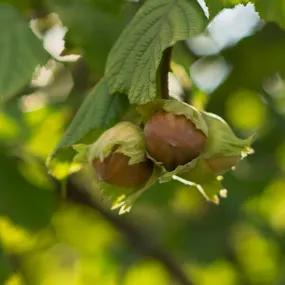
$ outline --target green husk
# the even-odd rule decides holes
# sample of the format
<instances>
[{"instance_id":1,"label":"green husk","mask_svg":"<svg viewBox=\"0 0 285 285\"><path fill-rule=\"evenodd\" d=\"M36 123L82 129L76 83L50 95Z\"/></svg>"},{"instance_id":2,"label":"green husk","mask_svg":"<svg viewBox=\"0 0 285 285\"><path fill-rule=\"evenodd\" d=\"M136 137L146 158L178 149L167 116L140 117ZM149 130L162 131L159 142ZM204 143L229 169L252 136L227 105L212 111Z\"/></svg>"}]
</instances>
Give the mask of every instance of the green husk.
<instances>
[{"instance_id":1,"label":"green husk","mask_svg":"<svg viewBox=\"0 0 285 285\"><path fill-rule=\"evenodd\" d=\"M129 164L134 164L139 163L145 160L145 154L146 152L143 134L139 127L135 125L130 122L121 122L104 132L98 139L90 148L89 155L89 162L93 161L94 159L98 158L102 161L113 151L124 154L129 157Z\"/></svg>"},{"instance_id":2,"label":"green husk","mask_svg":"<svg viewBox=\"0 0 285 285\"><path fill-rule=\"evenodd\" d=\"M121 122L106 131L89 147L88 158L90 168L94 171L92 167L92 161L95 159L99 159L102 161L113 152L121 153L129 157L129 164L135 164L146 161L146 148L143 134L141 129L133 123L124 121L126 122ZM119 214L123 214L130 211L137 198L151 186L157 179L157 168L154 167L152 175L146 183L146 184L141 187L132 188L128 188L116 186L103 181L100 181L95 177L96 188L101 189L105 196L111 203L111 209L119 211Z\"/></svg>"},{"instance_id":3,"label":"green husk","mask_svg":"<svg viewBox=\"0 0 285 285\"><path fill-rule=\"evenodd\" d=\"M173 171L167 171L161 163L157 161L148 154L157 166L161 168L161 174L158 179L160 183L169 182L172 178L192 187L196 187L203 195L207 200L215 203L219 203L219 194L221 190L224 190L221 182L223 178L220 174L220 171L214 171L206 161L210 159L225 158L233 156L237 157L236 162L245 157L253 152L250 146L253 141L253 136L245 139L241 139L236 136L228 124L220 117L214 114L202 111L199 111L195 108L183 102L172 99L170 100L159 100L137 108L142 115L145 122L155 113L159 111L164 111L179 115L183 115L194 123L197 129L203 131L207 138L206 146L199 156L186 164L177 166ZM232 169L232 166L227 169L223 169L223 173Z\"/></svg>"}]
</instances>

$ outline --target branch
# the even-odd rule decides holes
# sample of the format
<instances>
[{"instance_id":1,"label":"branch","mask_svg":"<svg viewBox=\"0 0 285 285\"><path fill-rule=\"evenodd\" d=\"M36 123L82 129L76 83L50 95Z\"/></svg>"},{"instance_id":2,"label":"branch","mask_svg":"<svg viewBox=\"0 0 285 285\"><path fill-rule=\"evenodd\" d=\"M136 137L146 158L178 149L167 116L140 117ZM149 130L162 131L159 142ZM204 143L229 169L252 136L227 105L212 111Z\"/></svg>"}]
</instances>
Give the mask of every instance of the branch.
<instances>
[{"instance_id":1,"label":"branch","mask_svg":"<svg viewBox=\"0 0 285 285\"><path fill-rule=\"evenodd\" d=\"M156 260L160 262L173 277L183 285L192 285L194 284L188 277L178 264L174 260L171 256L164 251L159 248L152 242L152 238L148 237L136 226L129 220L121 217L116 214L114 214L103 206L97 201L84 189L82 189L82 186L76 184L72 181L69 181L67 188L67 199L71 201L88 207L98 212L102 217L108 221L118 230L123 233L135 250L146 256L151 257Z\"/></svg>"}]
</instances>

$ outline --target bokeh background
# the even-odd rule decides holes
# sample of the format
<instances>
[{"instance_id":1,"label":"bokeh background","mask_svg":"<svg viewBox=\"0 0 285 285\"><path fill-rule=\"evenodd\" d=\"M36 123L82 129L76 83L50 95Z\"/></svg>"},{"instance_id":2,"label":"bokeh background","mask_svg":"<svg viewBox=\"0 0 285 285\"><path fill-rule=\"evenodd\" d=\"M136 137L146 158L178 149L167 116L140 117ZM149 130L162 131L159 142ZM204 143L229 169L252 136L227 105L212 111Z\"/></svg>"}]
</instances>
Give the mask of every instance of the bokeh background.
<instances>
[{"instance_id":1,"label":"bokeh background","mask_svg":"<svg viewBox=\"0 0 285 285\"><path fill-rule=\"evenodd\" d=\"M217 206L207 203L196 190L174 182L153 187L138 200L130 214L120 217L111 213L100 200L91 205L80 196L67 197L66 192L71 187L74 194L91 186L83 171L63 183L58 182L49 176L45 162L88 92L102 76L107 55L122 30L129 22L143 1L96 0L9 0L0 2L0 11L8 3L31 27L51 56L44 65L37 67L30 82L2 104L0 112L0 285L161 285L180 284L177 269L185 271L187 276L197 285L285 285L285 31L278 24L261 20L252 3L224 10L212 20L203 34L194 39L176 45L173 52L172 71L169 75L171 96L182 97L197 108L209 110L223 116L242 138L256 132L255 154L242 161L235 170L225 175L224 184L229 196ZM281 5L276 11L285 17L284 2L276 1ZM0 41L6 40L0 33Z\"/></svg>"}]
</instances>

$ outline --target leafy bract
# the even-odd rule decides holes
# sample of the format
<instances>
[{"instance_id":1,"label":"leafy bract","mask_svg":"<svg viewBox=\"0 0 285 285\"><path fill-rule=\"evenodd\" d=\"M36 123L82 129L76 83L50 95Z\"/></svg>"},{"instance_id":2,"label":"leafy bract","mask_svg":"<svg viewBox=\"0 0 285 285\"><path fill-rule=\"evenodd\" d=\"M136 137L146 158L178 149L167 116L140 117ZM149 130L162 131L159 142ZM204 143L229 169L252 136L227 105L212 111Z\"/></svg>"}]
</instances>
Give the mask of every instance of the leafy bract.
<instances>
[{"instance_id":1,"label":"leafy bract","mask_svg":"<svg viewBox=\"0 0 285 285\"><path fill-rule=\"evenodd\" d=\"M50 167L52 174L59 178L62 178L67 175L70 170L70 163L75 153L71 146L84 142L88 144L93 142L103 131L114 124L128 108L127 98L125 96L117 94L110 95L109 92L108 83L103 78L86 98L60 142L55 151L48 160L49 169Z\"/></svg>"},{"instance_id":2,"label":"leafy bract","mask_svg":"<svg viewBox=\"0 0 285 285\"><path fill-rule=\"evenodd\" d=\"M130 122L125 121L119 123L102 134L98 140L91 146L90 151L90 163L94 159L99 159L102 161L109 156L111 152L115 150L115 152L121 153L129 157L129 164L134 164L139 163L145 160L145 155L146 149L143 134L140 128Z\"/></svg>"},{"instance_id":3,"label":"leafy bract","mask_svg":"<svg viewBox=\"0 0 285 285\"><path fill-rule=\"evenodd\" d=\"M208 133L208 128L204 119L200 111L199 111L194 107L184 102L176 100L169 100L159 99L145 105L139 106L137 108L138 112L142 115L144 121L146 121L155 113L162 110L168 112L170 112L177 115L182 115L193 122L197 129L201 130L206 136Z\"/></svg>"},{"instance_id":4,"label":"leafy bract","mask_svg":"<svg viewBox=\"0 0 285 285\"><path fill-rule=\"evenodd\" d=\"M253 136L246 139L241 139L236 136L228 124L220 117L212 113L202 112L205 121L208 127L208 138L206 146L204 152L205 152L204 157L207 158L211 158L218 155L227 156L232 156L236 155L238 156L242 156L248 152L252 152L249 147L253 140Z\"/></svg>"},{"instance_id":5,"label":"leafy bract","mask_svg":"<svg viewBox=\"0 0 285 285\"><path fill-rule=\"evenodd\" d=\"M201 8L195 0L152 0L145 3L124 31L111 51L107 61L106 72L106 76L110 83L110 89L111 93L120 92L128 94L131 103L142 104L146 103L154 99L157 95L156 77L158 67L165 49L173 45L178 41L190 38L203 31L206 24L206 18Z\"/></svg>"},{"instance_id":6,"label":"leafy bract","mask_svg":"<svg viewBox=\"0 0 285 285\"><path fill-rule=\"evenodd\" d=\"M21 17L16 10L10 6L1 4L0 7L0 35L1 33L0 42L0 100L3 101L16 93L29 82L37 65L45 63L48 58L48 54L44 49L40 42L32 32L28 24Z\"/></svg>"}]
</instances>

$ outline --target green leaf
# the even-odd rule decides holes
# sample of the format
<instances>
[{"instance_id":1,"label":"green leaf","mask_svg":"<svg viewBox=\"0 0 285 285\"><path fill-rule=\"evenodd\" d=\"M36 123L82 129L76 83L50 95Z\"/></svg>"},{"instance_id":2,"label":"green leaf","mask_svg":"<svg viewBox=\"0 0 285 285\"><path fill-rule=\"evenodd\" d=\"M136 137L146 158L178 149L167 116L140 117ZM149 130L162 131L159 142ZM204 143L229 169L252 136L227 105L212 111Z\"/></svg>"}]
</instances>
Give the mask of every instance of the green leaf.
<instances>
[{"instance_id":1,"label":"green leaf","mask_svg":"<svg viewBox=\"0 0 285 285\"><path fill-rule=\"evenodd\" d=\"M28 25L14 9L7 5L0 5L0 32L1 36L0 41L0 101L4 100L15 94L29 82L31 78L36 66L40 64L44 64L48 58L48 55L42 47L41 43L31 31Z\"/></svg>"},{"instance_id":2,"label":"green leaf","mask_svg":"<svg viewBox=\"0 0 285 285\"><path fill-rule=\"evenodd\" d=\"M57 177L62 178L67 175L70 170L70 163L75 153L75 151L70 147L75 144L84 143L88 144L93 143L96 138L106 129L114 125L128 108L127 96L116 94L110 95L107 81L103 78L96 86L86 98L70 125L56 149L53 155L49 158L48 163L52 173ZM58 170L59 163L61 165Z\"/></svg>"},{"instance_id":3,"label":"green leaf","mask_svg":"<svg viewBox=\"0 0 285 285\"><path fill-rule=\"evenodd\" d=\"M162 56L164 50L173 45L178 41L190 38L202 32L206 25L206 18L202 10L196 1L192 0L152 0L145 3L124 31L111 51L107 61L106 76L110 82L110 89L111 93L118 92L127 93L131 103L143 104L152 100L157 96L156 75Z\"/></svg>"}]
</instances>

